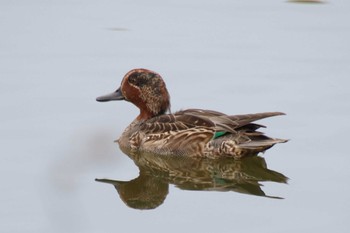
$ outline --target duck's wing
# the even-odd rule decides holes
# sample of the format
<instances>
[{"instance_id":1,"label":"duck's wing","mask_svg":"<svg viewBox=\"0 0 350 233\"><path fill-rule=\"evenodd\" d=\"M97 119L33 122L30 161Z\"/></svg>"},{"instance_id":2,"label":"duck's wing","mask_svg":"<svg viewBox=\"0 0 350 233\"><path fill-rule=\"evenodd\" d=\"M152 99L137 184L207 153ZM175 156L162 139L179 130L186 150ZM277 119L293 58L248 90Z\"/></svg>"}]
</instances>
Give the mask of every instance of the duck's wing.
<instances>
[{"instance_id":1,"label":"duck's wing","mask_svg":"<svg viewBox=\"0 0 350 233\"><path fill-rule=\"evenodd\" d=\"M249 114L239 115L232 115L228 116L230 119L238 124L237 128L240 128L250 124L261 127L265 127L265 126L252 123L258 120L270 117L282 115L285 115L285 113L279 112L266 112L262 113Z\"/></svg>"},{"instance_id":2,"label":"duck's wing","mask_svg":"<svg viewBox=\"0 0 350 233\"><path fill-rule=\"evenodd\" d=\"M168 154L185 155L189 154L193 155L197 154L200 155L202 154L206 144L215 136L215 124L208 119L202 117L189 114L170 114L168 115L162 115L143 122L137 133L142 137L141 149L147 151L147 150L162 154Z\"/></svg>"},{"instance_id":3,"label":"duck's wing","mask_svg":"<svg viewBox=\"0 0 350 233\"><path fill-rule=\"evenodd\" d=\"M168 132L177 132L196 128L197 129L212 129L215 125L213 122L206 118L189 114L165 114L167 115L162 115L151 119L144 122L140 125L140 130L148 133L149 134L154 134Z\"/></svg>"},{"instance_id":4,"label":"duck's wing","mask_svg":"<svg viewBox=\"0 0 350 233\"><path fill-rule=\"evenodd\" d=\"M192 116L201 117L199 118L205 119L213 123L213 126L216 132L225 132L236 133L235 128L236 128L240 125L238 123L234 121L227 115L223 113L215 111L210 110L194 109L189 109L181 111L180 111L175 114Z\"/></svg>"},{"instance_id":5,"label":"duck's wing","mask_svg":"<svg viewBox=\"0 0 350 233\"><path fill-rule=\"evenodd\" d=\"M266 127L259 124L251 123L264 118L281 115L286 115L281 112L268 112L251 114L237 115L227 115L223 113L215 111L210 110L196 109L188 109L178 112L180 114L189 115L193 115L201 117L207 119L211 121L215 124L216 131L222 131L234 133L238 130L246 129L251 131L255 131L257 129L261 127Z\"/></svg>"}]
</instances>

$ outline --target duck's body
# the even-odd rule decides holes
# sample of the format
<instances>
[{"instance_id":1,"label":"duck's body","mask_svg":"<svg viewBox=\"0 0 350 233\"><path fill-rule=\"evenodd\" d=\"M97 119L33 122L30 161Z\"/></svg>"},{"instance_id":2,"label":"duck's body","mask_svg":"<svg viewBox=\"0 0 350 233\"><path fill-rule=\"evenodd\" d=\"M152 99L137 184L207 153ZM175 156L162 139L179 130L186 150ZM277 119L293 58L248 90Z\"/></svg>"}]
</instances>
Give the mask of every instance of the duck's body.
<instances>
[{"instance_id":1,"label":"duck's body","mask_svg":"<svg viewBox=\"0 0 350 233\"><path fill-rule=\"evenodd\" d=\"M256 130L264 126L253 123L255 121L264 118L284 114L279 112L272 112L230 116L216 111L197 109L190 109L177 112L173 114L165 114L170 106L170 99L164 82L159 74L145 69L135 69L126 74L119 89L115 92L109 95L97 98L98 101L122 100L124 99L133 103L140 109L140 114L125 130L118 141L120 146L131 150L152 152L157 154L170 155L212 157L230 156L235 158L239 158L250 155L254 155L271 147L277 143L286 142L286 140L280 139L274 139L266 136Z\"/></svg>"}]
</instances>

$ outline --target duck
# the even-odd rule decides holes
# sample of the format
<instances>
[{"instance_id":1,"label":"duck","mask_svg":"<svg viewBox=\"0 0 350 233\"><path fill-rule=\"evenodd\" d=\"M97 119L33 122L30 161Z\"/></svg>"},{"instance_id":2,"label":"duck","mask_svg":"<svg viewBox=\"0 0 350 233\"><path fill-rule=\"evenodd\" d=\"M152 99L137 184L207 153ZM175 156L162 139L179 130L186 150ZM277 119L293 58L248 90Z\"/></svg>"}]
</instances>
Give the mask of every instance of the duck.
<instances>
[{"instance_id":1,"label":"duck","mask_svg":"<svg viewBox=\"0 0 350 233\"><path fill-rule=\"evenodd\" d=\"M228 115L214 110L196 109L197 108L180 110L171 114L170 107L170 96L165 83L161 75L153 71L142 68L130 70L123 78L120 86L115 92L95 98L99 102L118 101L123 100L130 102L136 106L140 111L139 115L135 118L116 141L122 149L135 152L144 152L168 156L204 157L209 158L231 157L235 159L240 159L249 156L253 156L265 151L278 143L283 143L289 140L268 137L258 129L266 127L260 124L255 123L255 121L274 116L285 115L283 112L268 112L239 115Z\"/></svg>"}]
</instances>

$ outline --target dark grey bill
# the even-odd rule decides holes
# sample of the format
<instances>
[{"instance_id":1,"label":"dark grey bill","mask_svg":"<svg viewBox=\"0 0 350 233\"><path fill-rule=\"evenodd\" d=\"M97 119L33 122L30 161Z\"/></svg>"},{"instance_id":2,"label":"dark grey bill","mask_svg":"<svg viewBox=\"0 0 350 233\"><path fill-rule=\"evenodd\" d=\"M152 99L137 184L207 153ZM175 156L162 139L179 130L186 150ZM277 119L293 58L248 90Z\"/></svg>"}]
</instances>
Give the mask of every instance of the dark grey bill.
<instances>
[{"instance_id":1,"label":"dark grey bill","mask_svg":"<svg viewBox=\"0 0 350 233\"><path fill-rule=\"evenodd\" d=\"M123 100L125 99L120 90L120 88L118 89L114 92L103 96L97 97L96 100L100 102L105 102L115 100Z\"/></svg>"}]
</instances>

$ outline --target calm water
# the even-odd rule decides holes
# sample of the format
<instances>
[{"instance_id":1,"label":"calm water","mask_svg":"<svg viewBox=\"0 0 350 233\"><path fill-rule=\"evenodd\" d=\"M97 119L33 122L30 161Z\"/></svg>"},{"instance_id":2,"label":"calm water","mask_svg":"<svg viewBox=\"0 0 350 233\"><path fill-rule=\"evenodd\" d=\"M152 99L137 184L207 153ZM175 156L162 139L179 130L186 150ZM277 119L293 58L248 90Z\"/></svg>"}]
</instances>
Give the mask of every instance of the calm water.
<instances>
[{"instance_id":1,"label":"calm water","mask_svg":"<svg viewBox=\"0 0 350 233\"><path fill-rule=\"evenodd\" d=\"M144 231L165 232L345 232L349 230L350 190L348 183L350 158L347 146L350 111L350 65L350 1L328 1L324 4L301 4L284 1L172 1L63 1L0 1L0 57L1 145L0 232L130 232ZM150 68L162 74L172 97L172 111L192 107L209 109L235 114L269 111L283 111L288 115L260 121L269 127L265 130L271 136L292 139L288 143L277 145L263 155L246 161L170 161L154 159L172 173L158 172L144 168L143 164L149 155L137 158L135 163L113 142L138 113L137 109L125 102L103 104L95 102L95 97L115 89L126 72L135 67Z\"/></svg>"}]
</instances>

